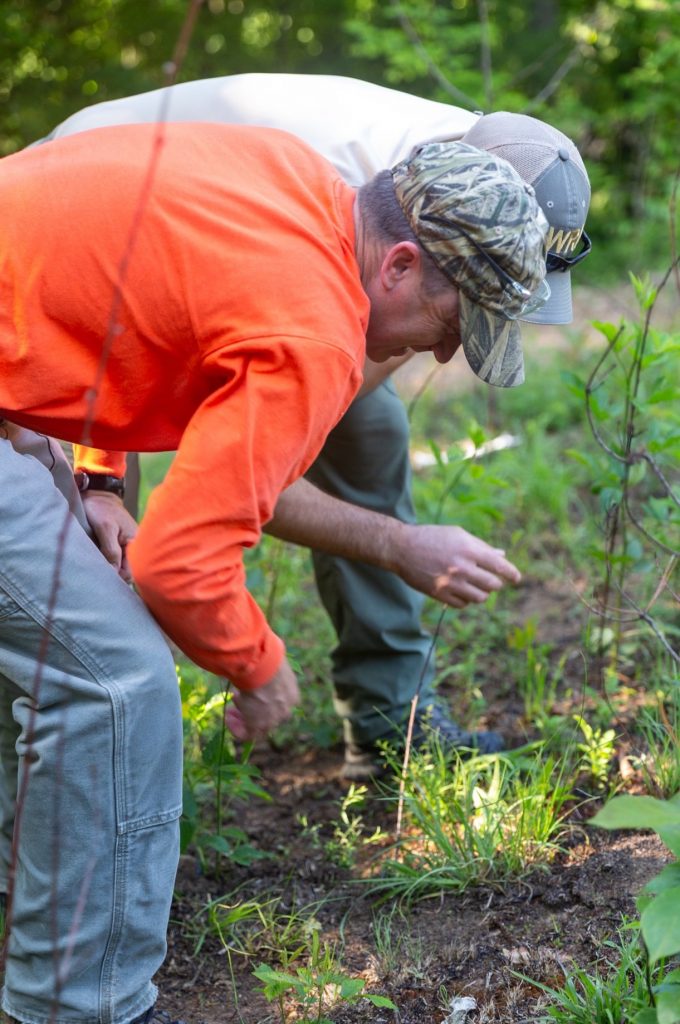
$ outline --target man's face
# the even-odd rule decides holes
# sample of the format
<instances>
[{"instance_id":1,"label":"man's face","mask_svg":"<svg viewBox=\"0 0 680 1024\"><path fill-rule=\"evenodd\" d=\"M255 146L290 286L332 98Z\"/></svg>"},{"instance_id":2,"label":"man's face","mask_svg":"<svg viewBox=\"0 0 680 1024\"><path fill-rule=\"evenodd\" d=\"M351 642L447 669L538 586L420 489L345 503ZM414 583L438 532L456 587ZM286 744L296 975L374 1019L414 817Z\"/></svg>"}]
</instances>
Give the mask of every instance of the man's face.
<instances>
[{"instance_id":1,"label":"man's face","mask_svg":"<svg viewBox=\"0 0 680 1024\"><path fill-rule=\"evenodd\" d=\"M403 355L409 349L418 352L431 351L439 363L446 363L452 358L460 344L458 300L458 290L452 286L434 294L426 294L419 276L414 275L411 280L403 282L401 287L377 296L371 296L371 311L366 338L366 349L368 357L377 362L382 362L393 356Z\"/></svg>"}]
</instances>

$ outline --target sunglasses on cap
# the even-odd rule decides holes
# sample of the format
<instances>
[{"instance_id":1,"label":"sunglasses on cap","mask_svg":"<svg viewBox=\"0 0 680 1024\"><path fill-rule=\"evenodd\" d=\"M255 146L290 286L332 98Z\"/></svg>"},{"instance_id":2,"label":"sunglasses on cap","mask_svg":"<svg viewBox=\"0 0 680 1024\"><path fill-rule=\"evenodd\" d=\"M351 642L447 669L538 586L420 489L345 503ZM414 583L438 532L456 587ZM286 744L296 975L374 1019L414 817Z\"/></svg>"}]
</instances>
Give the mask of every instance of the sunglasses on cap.
<instances>
[{"instance_id":1,"label":"sunglasses on cap","mask_svg":"<svg viewBox=\"0 0 680 1024\"><path fill-rule=\"evenodd\" d=\"M508 320L520 319L524 316L534 312L547 302L551 293L550 288L544 277L532 292L513 278L470 234L461 227L433 214L422 214L421 219L442 226L463 236L486 261L492 268L501 282L512 290L516 296L523 300L521 306L511 313L506 311L498 312L497 315Z\"/></svg>"},{"instance_id":2,"label":"sunglasses on cap","mask_svg":"<svg viewBox=\"0 0 680 1024\"><path fill-rule=\"evenodd\" d=\"M577 253L567 256L552 252L548 252L546 258L546 269L547 273L570 270L574 266L580 262L590 253L592 246L591 240L584 229L581 236L581 248Z\"/></svg>"}]
</instances>

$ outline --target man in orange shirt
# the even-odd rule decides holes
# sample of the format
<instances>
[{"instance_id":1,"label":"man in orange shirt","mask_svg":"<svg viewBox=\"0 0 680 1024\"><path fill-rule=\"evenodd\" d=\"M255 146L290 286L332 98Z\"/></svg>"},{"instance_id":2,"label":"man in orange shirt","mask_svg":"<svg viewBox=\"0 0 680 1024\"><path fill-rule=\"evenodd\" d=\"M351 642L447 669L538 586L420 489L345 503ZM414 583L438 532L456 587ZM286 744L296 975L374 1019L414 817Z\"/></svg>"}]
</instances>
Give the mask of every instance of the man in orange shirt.
<instances>
[{"instance_id":1,"label":"man in orange shirt","mask_svg":"<svg viewBox=\"0 0 680 1024\"><path fill-rule=\"evenodd\" d=\"M460 144L432 143L356 192L302 142L277 131L204 125L130 126L86 133L9 157L0 166L0 415L13 424L100 449L94 470L121 476L123 452L177 449L175 463L151 502L129 556L138 588L158 623L198 664L231 680L238 690L230 726L245 738L265 733L288 714L298 691L282 647L245 588L241 550L257 542L264 525L280 535L391 569L425 592L456 605L467 588L496 589L519 575L501 553L478 540L451 565L452 528L409 525L329 498L301 479L359 387L365 354L380 362L413 346L447 362L461 343L472 368L487 382L509 387L522 377L517 319L545 300L545 219L530 188L505 161ZM151 1022L156 992L150 979L160 965L177 858L181 786L181 721L173 665L155 622L77 526L45 468L12 448L10 427L0 445L2 564L0 568L0 692L21 758L18 777L0 774L3 814L16 798L8 954L2 1009L19 1020ZM0 750L0 765L10 764L9 749Z\"/></svg>"},{"instance_id":2,"label":"man in orange shirt","mask_svg":"<svg viewBox=\"0 0 680 1024\"><path fill-rule=\"evenodd\" d=\"M590 193L586 169L573 143L556 129L529 116L499 112L483 116L457 107L343 76L248 73L193 81L88 106L55 128L48 139L113 125L165 121L254 125L290 131L332 162L347 183L358 189L379 171L398 163L424 143L462 141L507 159L533 187L550 226L547 265L551 299L530 318L539 324L571 322L570 269L587 254L588 240L582 234ZM345 747L344 776L361 781L384 769L379 741L399 739L415 692L419 692L414 738L419 743L428 729L447 746L474 747L486 753L500 749L503 739L495 732L468 732L449 716L447 707L435 701L433 641L420 622L424 598L395 574L355 560L338 558L316 548L311 555L320 597L333 622L338 642L331 653L331 671L336 708L342 719ZM321 452L307 473L307 480L334 496L407 522L416 520L411 494L407 413L391 382L390 374L407 356L364 366L364 381L356 399L328 437ZM119 536L133 538L134 526L121 524L116 514L112 527L101 514L96 522L102 553L117 566L126 555L118 543ZM106 483L116 491L127 485L126 504L135 506L137 459L128 457L125 481L114 478ZM479 602L489 597L489 591L476 589L464 595ZM85 500L91 507L96 490L88 489ZM78 477L84 485L91 475Z\"/></svg>"}]
</instances>

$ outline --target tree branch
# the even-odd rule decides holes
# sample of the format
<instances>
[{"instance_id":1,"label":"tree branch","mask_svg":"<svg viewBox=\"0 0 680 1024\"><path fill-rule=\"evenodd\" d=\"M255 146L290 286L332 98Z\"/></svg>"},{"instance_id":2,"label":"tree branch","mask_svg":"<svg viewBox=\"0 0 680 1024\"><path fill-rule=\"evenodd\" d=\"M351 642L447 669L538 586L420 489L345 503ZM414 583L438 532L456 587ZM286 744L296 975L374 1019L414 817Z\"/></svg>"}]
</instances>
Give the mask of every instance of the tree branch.
<instances>
[{"instance_id":1,"label":"tree branch","mask_svg":"<svg viewBox=\"0 0 680 1024\"><path fill-rule=\"evenodd\" d=\"M529 111L533 110L551 96L557 89L561 82L577 63L582 56L580 46L576 46L558 68L543 88L529 103L524 110Z\"/></svg>"},{"instance_id":2,"label":"tree branch","mask_svg":"<svg viewBox=\"0 0 680 1024\"><path fill-rule=\"evenodd\" d=\"M478 108L479 104L452 83L434 62L428 52L412 22L401 8L397 6L397 18L404 32L426 64L428 72L447 93L470 109L474 110Z\"/></svg>"}]
</instances>

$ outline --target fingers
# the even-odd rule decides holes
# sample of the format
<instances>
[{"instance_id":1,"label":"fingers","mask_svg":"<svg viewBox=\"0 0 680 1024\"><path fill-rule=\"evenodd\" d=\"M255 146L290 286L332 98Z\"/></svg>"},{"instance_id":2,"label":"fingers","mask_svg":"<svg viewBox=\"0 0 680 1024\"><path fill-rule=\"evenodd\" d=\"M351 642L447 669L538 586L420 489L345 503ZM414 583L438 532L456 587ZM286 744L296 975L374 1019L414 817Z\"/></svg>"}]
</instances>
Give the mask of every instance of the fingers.
<instances>
[{"instance_id":1,"label":"fingers","mask_svg":"<svg viewBox=\"0 0 680 1024\"><path fill-rule=\"evenodd\" d=\"M123 551L118 538L118 531L115 526L101 524L96 534L96 536L99 546L101 552L107 561L115 567L118 572L121 568L123 557Z\"/></svg>"},{"instance_id":2,"label":"fingers","mask_svg":"<svg viewBox=\"0 0 680 1024\"><path fill-rule=\"evenodd\" d=\"M121 549L121 563L118 571L122 579L127 583L132 583L132 574L127 555L127 546L123 545Z\"/></svg>"},{"instance_id":3,"label":"fingers","mask_svg":"<svg viewBox=\"0 0 680 1024\"><path fill-rule=\"evenodd\" d=\"M227 726L235 737L240 740L252 740L266 736L279 724L289 718L295 705L299 702L299 692L295 675L285 660L277 672L268 683L254 691L239 691L235 694L226 711L225 718Z\"/></svg>"},{"instance_id":4,"label":"fingers","mask_svg":"<svg viewBox=\"0 0 680 1024\"><path fill-rule=\"evenodd\" d=\"M250 739L249 730L243 717L238 709L232 702L227 709L225 715L226 725L236 739L243 741Z\"/></svg>"},{"instance_id":5,"label":"fingers","mask_svg":"<svg viewBox=\"0 0 680 1024\"><path fill-rule=\"evenodd\" d=\"M87 492L83 497L83 506L96 543L105 559L117 570L125 582L131 582L132 578L126 555L126 547L136 534L137 524L124 507L121 500L115 495L101 492Z\"/></svg>"},{"instance_id":6,"label":"fingers","mask_svg":"<svg viewBox=\"0 0 680 1024\"><path fill-rule=\"evenodd\" d=\"M435 597L455 607L462 607L471 603L484 603L492 593L500 591L506 584L517 585L521 580L521 574L515 565L506 559L504 550L494 548L462 530L461 534L455 534L458 548L448 570L436 578Z\"/></svg>"},{"instance_id":7,"label":"fingers","mask_svg":"<svg viewBox=\"0 0 680 1024\"><path fill-rule=\"evenodd\" d=\"M498 549L491 549L493 553L493 557L488 561L477 563L482 567L502 578L505 582L516 585L521 581L521 574L519 570L515 565L505 558L505 551Z\"/></svg>"}]
</instances>

